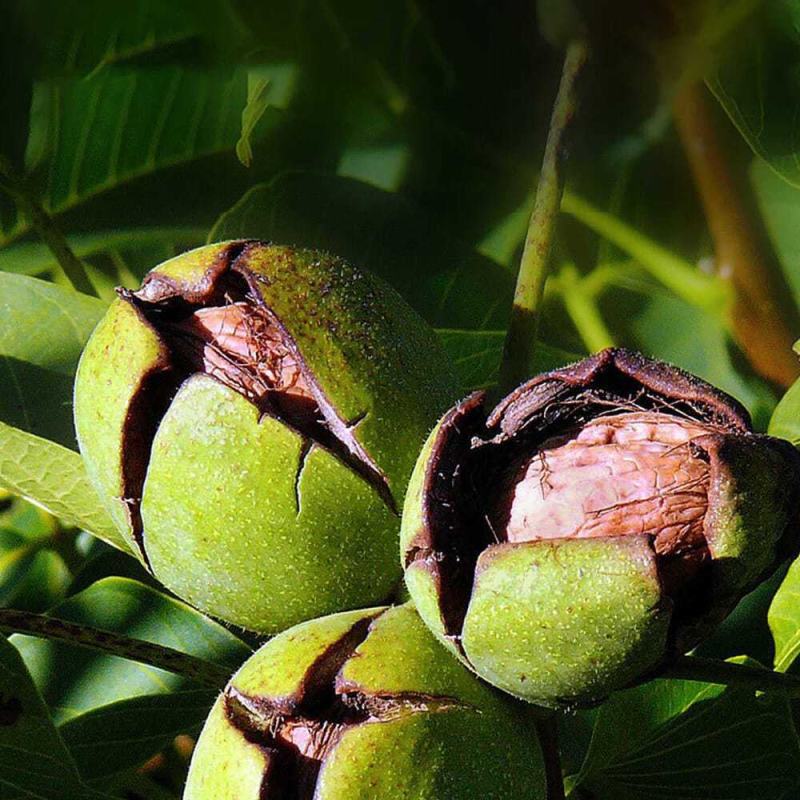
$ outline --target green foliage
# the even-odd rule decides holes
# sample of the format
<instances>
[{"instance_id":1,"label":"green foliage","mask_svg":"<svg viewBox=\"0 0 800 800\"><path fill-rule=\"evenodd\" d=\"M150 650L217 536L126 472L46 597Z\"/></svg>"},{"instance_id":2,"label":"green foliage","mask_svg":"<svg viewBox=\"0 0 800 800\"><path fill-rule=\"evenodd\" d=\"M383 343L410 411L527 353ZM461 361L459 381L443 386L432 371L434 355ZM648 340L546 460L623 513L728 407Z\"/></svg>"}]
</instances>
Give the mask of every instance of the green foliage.
<instances>
[{"instance_id":1,"label":"green foliage","mask_svg":"<svg viewBox=\"0 0 800 800\"><path fill-rule=\"evenodd\" d=\"M583 766L572 783L591 792L592 796L636 800L674 797L739 798L782 797L796 786L800 760L800 751L786 700L778 696L754 696L746 690L732 689L702 683L655 680L646 685L616 694L597 712L591 742Z\"/></svg>"},{"instance_id":2,"label":"green foliage","mask_svg":"<svg viewBox=\"0 0 800 800\"><path fill-rule=\"evenodd\" d=\"M797 121L794 112L800 91L797 81L797 68L800 57L800 11L795 0L774 0L760 3L759 12L747 21L748 33L741 36L741 30L734 30L722 55L708 77L709 85L751 148L784 179L796 187L800 185L800 171L798 165Z\"/></svg>"},{"instance_id":3,"label":"green foliage","mask_svg":"<svg viewBox=\"0 0 800 800\"><path fill-rule=\"evenodd\" d=\"M4 637L0 636L0 750L0 798L37 797L55 800L59 798L83 796L84 789L76 766L63 740L54 725L48 710L32 681L18 652Z\"/></svg>"},{"instance_id":4,"label":"green foliage","mask_svg":"<svg viewBox=\"0 0 800 800\"><path fill-rule=\"evenodd\" d=\"M771 418L769 426L769 434L787 439L796 445L800 445L800 382L796 382L786 393L777 406Z\"/></svg>"},{"instance_id":5,"label":"green foliage","mask_svg":"<svg viewBox=\"0 0 800 800\"><path fill-rule=\"evenodd\" d=\"M250 652L248 646L220 625L179 601L127 578L109 577L95 583L51 609L49 615L96 629L126 634L134 639L173 648L233 671ZM15 635L13 641L21 653L35 681L59 723L113 703L133 697L172 691L184 686L186 682L160 668L135 663L120 655L102 654L61 642ZM54 664L62 667L54 671Z\"/></svg>"},{"instance_id":6,"label":"green foliage","mask_svg":"<svg viewBox=\"0 0 800 800\"><path fill-rule=\"evenodd\" d=\"M628 15L598 44L592 78L570 149L570 188L558 226L538 355L541 369L556 367L606 343L633 347L686 368L737 396L754 416L757 427L800 445L800 382L783 395L749 364L732 338L725 283L705 269L714 246L669 114L677 79L702 73L745 144L737 154L743 170L752 150L751 187L795 302L800 304L800 208L797 123L800 13L795 0L695 4L707 17L679 14L678 38L662 35L682 3L549 3L511 4L466 3L454 11L427 0L317 2L230 0L6 0L0 27L0 500L0 610L26 611L76 623L90 640L104 630L118 635L113 654L29 634L0 638L0 799L105 797L174 800L181 795L187 755L172 743L178 734L197 735L215 692L158 666L133 660L141 641L191 655L210 668L234 671L255 645L158 590L129 554L87 480L72 428L72 385L78 356L118 286L135 287L151 266L202 242L245 236L329 250L384 277L434 327L454 363L464 391L495 386L518 265L561 61L557 43L618 7ZM793 798L800 792L795 699L663 678L615 695L601 707L563 718L562 755L573 800L637 800L647 798ZM796 561L783 578L761 587L707 646L710 652L770 660L781 670L796 674L800 644L799 568ZM83 264L99 299L73 291L53 243L65 243Z\"/></svg>"},{"instance_id":7,"label":"green foliage","mask_svg":"<svg viewBox=\"0 0 800 800\"><path fill-rule=\"evenodd\" d=\"M67 721L60 726L59 731L86 782L107 788L112 781L133 770L168 747L178 735L197 735L216 697L216 692L200 689L184 689L162 694L149 694L126 698L94 708Z\"/></svg>"},{"instance_id":8,"label":"green foliage","mask_svg":"<svg viewBox=\"0 0 800 800\"><path fill-rule=\"evenodd\" d=\"M70 290L24 276L0 273L0 351L3 385L8 388L0 397L0 420L16 428L76 449L71 416L72 381L79 356L93 328L106 309L103 303Z\"/></svg>"},{"instance_id":9,"label":"green foliage","mask_svg":"<svg viewBox=\"0 0 800 800\"><path fill-rule=\"evenodd\" d=\"M96 493L88 481L82 461L76 452L49 440L32 435L0 422L0 484L35 501L68 524L84 528L113 545L122 548L126 546L109 517L99 504Z\"/></svg>"},{"instance_id":10,"label":"green foliage","mask_svg":"<svg viewBox=\"0 0 800 800\"><path fill-rule=\"evenodd\" d=\"M254 187L235 205L223 214L209 233L209 241L253 237L330 251L381 276L402 294L421 316L436 327L491 329L505 322L513 289L513 278L491 261L438 230L434 222L410 200L349 178L301 173L280 174L268 185Z\"/></svg>"},{"instance_id":11,"label":"green foliage","mask_svg":"<svg viewBox=\"0 0 800 800\"><path fill-rule=\"evenodd\" d=\"M775 595L770 606L768 619L775 646L775 669L783 671L793 669L800 651L800 620L798 616L798 601L800 597L800 561L796 561L792 565Z\"/></svg>"},{"instance_id":12,"label":"green foliage","mask_svg":"<svg viewBox=\"0 0 800 800\"><path fill-rule=\"evenodd\" d=\"M0 513L0 605L33 611L44 611L60 599L67 590L71 576L64 559L72 545L69 533L64 530L56 519L46 512L21 500L17 500L5 511Z\"/></svg>"}]
</instances>

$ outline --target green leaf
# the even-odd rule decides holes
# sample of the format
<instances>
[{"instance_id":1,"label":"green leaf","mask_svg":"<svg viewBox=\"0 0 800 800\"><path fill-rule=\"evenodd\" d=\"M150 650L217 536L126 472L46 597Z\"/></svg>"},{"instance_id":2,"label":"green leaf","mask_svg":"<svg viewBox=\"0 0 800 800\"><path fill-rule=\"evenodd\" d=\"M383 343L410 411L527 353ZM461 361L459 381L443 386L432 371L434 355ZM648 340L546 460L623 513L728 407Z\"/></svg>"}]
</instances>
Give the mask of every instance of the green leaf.
<instances>
[{"instance_id":1,"label":"green leaf","mask_svg":"<svg viewBox=\"0 0 800 800\"><path fill-rule=\"evenodd\" d=\"M768 431L770 435L786 439L796 446L800 446L800 380L792 385L780 400L771 418Z\"/></svg>"},{"instance_id":2,"label":"green leaf","mask_svg":"<svg viewBox=\"0 0 800 800\"><path fill-rule=\"evenodd\" d=\"M127 550L127 545L106 513L88 480L83 462L79 454L62 446L12 427L0 422L0 485L35 502L66 523L87 530L115 547Z\"/></svg>"},{"instance_id":3,"label":"green leaf","mask_svg":"<svg viewBox=\"0 0 800 800\"><path fill-rule=\"evenodd\" d=\"M65 553L71 557L78 532L62 528L53 515L18 496L8 493L9 502L4 502L0 492L0 609L9 607L33 613L40 613L63 598L73 579L63 557Z\"/></svg>"},{"instance_id":4,"label":"green leaf","mask_svg":"<svg viewBox=\"0 0 800 800\"><path fill-rule=\"evenodd\" d=\"M57 525L52 515L41 508L14 495L9 492L8 497L14 499L0 511L0 526L11 530L29 540L46 538L52 536L57 529ZM0 499L0 506L4 505Z\"/></svg>"},{"instance_id":5,"label":"green leaf","mask_svg":"<svg viewBox=\"0 0 800 800\"><path fill-rule=\"evenodd\" d=\"M0 421L25 431L73 448L75 444L72 419L72 385L74 372L82 349L106 308L105 304L93 298L30 277L0 272L0 384L6 388L0 395Z\"/></svg>"},{"instance_id":6,"label":"green leaf","mask_svg":"<svg viewBox=\"0 0 800 800\"><path fill-rule=\"evenodd\" d=\"M35 125L31 129L41 137L38 173L43 172L42 205L52 214L59 214L79 206L98 195L164 169L232 150L239 136L241 111L246 101L246 70L242 68L203 70L176 65L139 67L114 67L103 69L86 78L36 84L34 93ZM0 246L18 238L31 229L28 220L18 220L17 225L0 236Z\"/></svg>"},{"instance_id":7,"label":"green leaf","mask_svg":"<svg viewBox=\"0 0 800 800\"><path fill-rule=\"evenodd\" d=\"M796 110L800 101L800 83L797 78L800 64L800 12L795 0L772 0L761 4L761 11L747 21L745 29L739 29L727 42L721 58L707 79L709 86L753 151L764 159L783 179L796 186L800 186Z\"/></svg>"},{"instance_id":8,"label":"green leaf","mask_svg":"<svg viewBox=\"0 0 800 800\"><path fill-rule=\"evenodd\" d=\"M228 4L206 0L172 0L168 4L157 0L137 0L136 4L121 0L83 0L79 3L65 3L60 0L26 0L19 4L30 36L40 47L40 68L46 74L64 75L77 71L90 71L127 60L157 53L197 39L202 35L238 26ZM226 30L226 36L231 37L231 30Z\"/></svg>"},{"instance_id":9,"label":"green leaf","mask_svg":"<svg viewBox=\"0 0 800 800\"><path fill-rule=\"evenodd\" d=\"M399 143L353 146L346 149L339 162L337 170L338 175L358 180L387 191L396 191L402 183L408 166L409 156L409 149L407 145ZM492 257L489 253L483 254Z\"/></svg>"},{"instance_id":10,"label":"green leaf","mask_svg":"<svg viewBox=\"0 0 800 800\"><path fill-rule=\"evenodd\" d=\"M0 607L7 607L13 605L19 587L28 571L37 552L36 543L30 541L20 534L0 527Z\"/></svg>"},{"instance_id":11,"label":"green leaf","mask_svg":"<svg viewBox=\"0 0 800 800\"><path fill-rule=\"evenodd\" d=\"M204 242L207 232L204 228L163 226L147 228L115 229L84 234L76 234L65 238L75 255L82 259L132 249L162 247L177 251L180 246L190 247L199 245ZM47 246L39 242L26 242L8 246L0 251L0 267L3 271L29 275L39 275L53 270L56 266L55 258Z\"/></svg>"},{"instance_id":12,"label":"green leaf","mask_svg":"<svg viewBox=\"0 0 800 800\"><path fill-rule=\"evenodd\" d=\"M379 275L395 287L426 320L438 327L460 329L496 329L504 327L513 294L513 278L506 270L449 235L405 198L344 177L287 172L273 181L254 187L232 208L221 216L209 235L209 241L246 237L261 238L279 243L328 250Z\"/></svg>"},{"instance_id":13,"label":"green leaf","mask_svg":"<svg viewBox=\"0 0 800 800\"><path fill-rule=\"evenodd\" d=\"M0 528L0 607L10 607L36 612L42 611L62 598L72 578L61 557L48 547L51 537L27 537L14 531Z\"/></svg>"},{"instance_id":14,"label":"green leaf","mask_svg":"<svg viewBox=\"0 0 800 800\"><path fill-rule=\"evenodd\" d=\"M211 72L193 71L179 65L153 68L104 70L91 77L66 83L56 91L51 111L53 128L52 152L45 198L45 208L55 213L77 205L88 197L136 177L165 167L231 148L237 139L239 111L245 100L246 76L242 70Z\"/></svg>"},{"instance_id":15,"label":"green leaf","mask_svg":"<svg viewBox=\"0 0 800 800\"><path fill-rule=\"evenodd\" d=\"M452 361L461 380L462 389L464 393L479 389L487 388L496 382L505 338L505 331L485 331L438 329L437 333Z\"/></svg>"},{"instance_id":16,"label":"green leaf","mask_svg":"<svg viewBox=\"0 0 800 800\"><path fill-rule=\"evenodd\" d=\"M249 647L222 626L181 602L127 578L106 578L51 609L51 616L172 648L234 670L251 652ZM175 691L188 685L185 680L171 673L115 656L111 656L58 642L40 640L16 634L13 639L59 723L85 713L95 708L133 697Z\"/></svg>"},{"instance_id":17,"label":"green leaf","mask_svg":"<svg viewBox=\"0 0 800 800\"><path fill-rule=\"evenodd\" d=\"M0 798L51 798L55 800L83 796L83 789L77 769L64 743L54 725L49 713L18 652L4 637L0 636Z\"/></svg>"},{"instance_id":18,"label":"green leaf","mask_svg":"<svg viewBox=\"0 0 800 800\"><path fill-rule=\"evenodd\" d=\"M800 188L789 184L780 177L762 160L755 159L750 170L750 178L762 216L773 244L776 250L796 303L800 304Z\"/></svg>"},{"instance_id":19,"label":"green leaf","mask_svg":"<svg viewBox=\"0 0 800 800\"><path fill-rule=\"evenodd\" d=\"M495 385L505 339L505 331L489 331L438 329L437 333L445 348L449 354L460 378L464 393L489 387ZM579 356L540 342L537 348L535 372L541 372L551 370L577 360Z\"/></svg>"},{"instance_id":20,"label":"green leaf","mask_svg":"<svg viewBox=\"0 0 800 800\"><path fill-rule=\"evenodd\" d=\"M492 226L477 246L478 251L482 254L509 268L517 268L514 259L521 251L524 242L533 205L533 194L521 205L512 211Z\"/></svg>"},{"instance_id":21,"label":"green leaf","mask_svg":"<svg viewBox=\"0 0 800 800\"><path fill-rule=\"evenodd\" d=\"M597 800L651 800L679 798L683 800L768 800L782 798L797 784L800 767L800 752L787 699L779 695L757 696L746 690L696 682L659 679L612 696L599 710L586 760L579 776L573 781Z\"/></svg>"},{"instance_id":22,"label":"green leaf","mask_svg":"<svg viewBox=\"0 0 800 800\"><path fill-rule=\"evenodd\" d=\"M800 559L798 559L790 567L781 585L773 598L768 614L768 621L775 645L774 668L779 671L797 671L793 667L800 652Z\"/></svg>"},{"instance_id":23,"label":"green leaf","mask_svg":"<svg viewBox=\"0 0 800 800\"><path fill-rule=\"evenodd\" d=\"M247 74L247 102L242 112L240 136L236 144L237 158L247 167L251 166L253 158L252 139L259 122L270 105L285 107L291 95L296 76L296 69L292 64L276 66L263 66L251 68Z\"/></svg>"},{"instance_id":24,"label":"green leaf","mask_svg":"<svg viewBox=\"0 0 800 800\"><path fill-rule=\"evenodd\" d=\"M137 767L170 744L178 734L197 735L205 720L216 697L216 693L205 690L186 690L157 695L143 695L96 708L72 719L60 726L59 731L77 764L83 780L94 782L107 779L125 770Z\"/></svg>"}]
</instances>

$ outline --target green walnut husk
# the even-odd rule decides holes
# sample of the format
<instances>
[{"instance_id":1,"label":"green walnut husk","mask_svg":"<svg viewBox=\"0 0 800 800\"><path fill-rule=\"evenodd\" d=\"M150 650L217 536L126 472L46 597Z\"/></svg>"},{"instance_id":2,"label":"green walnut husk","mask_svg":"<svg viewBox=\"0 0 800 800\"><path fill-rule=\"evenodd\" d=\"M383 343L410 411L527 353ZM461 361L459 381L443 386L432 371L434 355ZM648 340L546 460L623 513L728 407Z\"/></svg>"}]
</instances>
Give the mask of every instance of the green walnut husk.
<instances>
[{"instance_id":1,"label":"green walnut husk","mask_svg":"<svg viewBox=\"0 0 800 800\"><path fill-rule=\"evenodd\" d=\"M163 263L148 274L138 292L122 290L88 342L78 368L75 389L75 419L79 444L91 480L130 548L168 589L207 613L252 630L270 633L321 614L383 602L402 576L396 562L399 510L418 450L434 422L456 395L454 375L432 331L388 285L330 255L243 239L201 247Z\"/></svg>"},{"instance_id":2,"label":"green walnut husk","mask_svg":"<svg viewBox=\"0 0 800 800\"><path fill-rule=\"evenodd\" d=\"M269 641L237 672L213 707L193 755L184 800L289 800L511 800L545 798L543 762L534 727L523 708L478 681L437 643L409 604L401 607L344 612L299 625Z\"/></svg>"},{"instance_id":3,"label":"green walnut husk","mask_svg":"<svg viewBox=\"0 0 800 800\"><path fill-rule=\"evenodd\" d=\"M551 707L592 705L612 692L656 674L670 659L693 648L728 614L740 598L798 549L797 514L800 482L797 450L784 441L752 432L747 412L733 399L695 377L632 352L611 349L576 364L531 379L489 410L483 393L474 394L444 415L423 449L408 490L401 535L407 587L423 619L451 651L485 680L520 698Z\"/></svg>"}]
</instances>

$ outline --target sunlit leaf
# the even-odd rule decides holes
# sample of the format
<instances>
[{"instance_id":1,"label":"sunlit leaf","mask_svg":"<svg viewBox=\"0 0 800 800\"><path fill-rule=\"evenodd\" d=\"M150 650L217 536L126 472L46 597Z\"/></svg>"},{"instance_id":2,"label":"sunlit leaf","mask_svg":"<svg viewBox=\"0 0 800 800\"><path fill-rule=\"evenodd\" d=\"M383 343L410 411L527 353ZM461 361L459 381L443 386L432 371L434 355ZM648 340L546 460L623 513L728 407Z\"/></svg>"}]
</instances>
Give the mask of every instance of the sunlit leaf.
<instances>
[{"instance_id":1,"label":"sunlit leaf","mask_svg":"<svg viewBox=\"0 0 800 800\"><path fill-rule=\"evenodd\" d=\"M768 620L775 644L775 655L774 659L775 669L781 671L792 670L800 652L800 558L791 566L773 599L769 611Z\"/></svg>"},{"instance_id":2,"label":"sunlit leaf","mask_svg":"<svg viewBox=\"0 0 800 800\"><path fill-rule=\"evenodd\" d=\"M38 146L44 174L42 203L50 213L60 214L135 179L172 166L189 163L210 155L232 151L239 137L241 112L246 102L247 71L243 68L221 68L206 70L178 65L135 67L114 67L101 70L85 78L41 83L36 86L33 103L36 113L36 130L44 140ZM19 220L17 225L0 238L0 244L18 238L30 228L27 220Z\"/></svg>"},{"instance_id":3,"label":"sunlit leaf","mask_svg":"<svg viewBox=\"0 0 800 800\"><path fill-rule=\"evenodd\" d=\"M796 302L800 303L800 188L788 183L777 174L762 159L755 159L750 170L750 177L763 218Z\"/></svg>"},{"instance_id":4,"label":"sunlit leaf","mask_svg":"<svg viewBox=\"0 0 800 800\"><path fill-rule=\"evenodd\" d=\"M105 310L105 305L96 299L29 277L0 272L0 386L0 422L74 448L75 444L72 420L72 385L74 372L83 346ZM0 265L4 259L0 250Z\"/></svg>"},{"instance_id":5,"label":"sunlit leaf","mask_svg":"<svg viewBox=\"0 0 800 800\"><path fill-rule=\"evenodd\" d=\"M31 537L0 527L0 607L12 606L16 608L37 612L42 611L62 598L72 577L58 553L48 547L50 537Z\"/></svg>"},{"instance_id":6,"label":"sunlit leaf","mask_svg":"<svg viewBox=\"0 0 800 800\"><path fill-rule=\"evenodd\" d=\"M247 102L242 112L241 133L236 145L237 158L246 166L251 166L253 158L252 141L259 122L270 105L285 106L291 94L297 71L291 64L281 66L257 67L249 69L247 76Z\"/></svg>"},{"instance_id":7,"label":"sunlit leaf","mask_svg":"<svg viewBox=\"0 0 800 800\"><path fill-rule=\"evenodd\" d=\"M168 746L178 734L197 735L217 694L206 690L186 690L157 695L144 695L101 706L74 718L60 726L59 731L77 764L82 777L88 781L98 781L139 765Z\"/></svg>"},{"instance_id":8,"label":"sunlit leaf","mask_svg":"<svg viewBox=\"0 0 800 800\"><path fill-rule=\"evenodd\" d=\"M0 485L35 502L67 523L85 529L118 548L127 550L127 545L102 507L96 493L90 484L80 455L74 451L50 441L4 424L0 422Z\"/></svg>"},{"instance_id":9,"label":"sunlit leaf","mask_svg":"<svg viewBox=\"0 0 800 800\"><path fill-rule=\"evenodd\" d=\"M223 627L181 602L127 578L107 578L96 583L51 610L50 615L96 628L124 634L132 638L166 646L229 668L232 673L251 652L247 645ZM184 679L156 668L62 643L16 635L12 638L59 723L99 707L137 696L174 691L187 686Z\"/></svg>"},{"instance_id":10,"label":"sunlit leaf","mask_svg":"<svg viewBox=\"0 0 800 800\"><path fill-rule=\"evenodd\" d=\"M161 227L111 230L68 236L67 241L74 254L82 259L123 250L157 247L163 247L178 251L181 246L185 249L202 244L207 234L206 229L198 228L165 226ZM49 272L57 266L53 253L47 246L40 242L27 241L7 246L0 253L0 270L33 276Z\"/></svg>"},{"instance_id":11,"label":"sunlit leaf","mask_svg":"<svg viewBox=\"0 0 800 800\"><path fill-rule=\"evenodd\" d=\"M650 283L643 281L630 287L615 284L604 297L601 306L606 320L619 337L619 341L648 355L670 362L699 376L732 395L746 406L753 416L756 427L762 430L766 428L775 404L774 394L765 382L747 373L743 359L732 343L721 321Z\"/></svg>"},{"instance_id":12,"label":"sunlit leaf","mask_svg":"<svg viewBox=\"0 0 800 800\"><path fill-rule=\"evenodd\" d=\"M796 446L800 446L800 381L792 385L779 402L771 418L768 431L770 435L780 437L792 442Z\"/></svg>"},{"instance_id":13,"label":"sunlit leaf","mask_svg":"<svg viewBox=\"0 0 800 800\"><path fill-rule=\"evenodd\" d=\"M62 800L66 797L79 797L83 795L83 789L77 769L46 708L18 652L4 637L0 636L0 798L36 798Z\"/></svg>"}]
</instances>

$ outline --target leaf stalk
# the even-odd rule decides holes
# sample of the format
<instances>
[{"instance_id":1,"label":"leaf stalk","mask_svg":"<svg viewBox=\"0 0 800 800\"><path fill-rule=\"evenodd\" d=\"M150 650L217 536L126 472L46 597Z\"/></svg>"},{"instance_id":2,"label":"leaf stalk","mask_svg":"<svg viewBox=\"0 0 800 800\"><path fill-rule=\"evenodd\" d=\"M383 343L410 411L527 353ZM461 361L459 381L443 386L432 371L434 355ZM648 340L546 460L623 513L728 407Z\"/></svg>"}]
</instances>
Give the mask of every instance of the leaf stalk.
<instances>
[{"instance_id":1,"label":"leaf stalk","mask_svg":"<svg viewBox=\"0 0 800 800\"><path fill-rule=\"evenodd\" d=\"M17 176L5 160L0 158L0 188L10 196L20 210L30 221L42 240L51 251L65 277L74 289L85 294L97 297L97 292L89 278L84 265L72 250L55 221L47 212L23 180Z\"/></svg>"},{"instance_id":2,"label":"leaf stalk","mask_svg":"<svg viewBox=\"0 0 800 800\"><path fill-rule=\"evenodd\" d=\"M84 625L40 614L14 609L0 609L0 629L8 633L19 633L58 641L95 650L142 663L177 674L203 685L222 690L230 676L229 671L210 662L168 647L128 637L114 632L92 628Z\"/></svg>"},{"instance_id":3,"label":"leaf stalk","mask_svg":"<svg viewBox=\"0 0 800 800\"><path fill-rule=\"evenodd\" d=\"M535 350L545 285L549 271L551 249L564 186L565 139L578 108L578 82L590 55L586 41L576 39L568 46L557 96L553 108L543 161L517 279L510 324L506 339L500 374L500 387L505 393L530 376L533 370Z\"/></svg>"}]
</instances>

